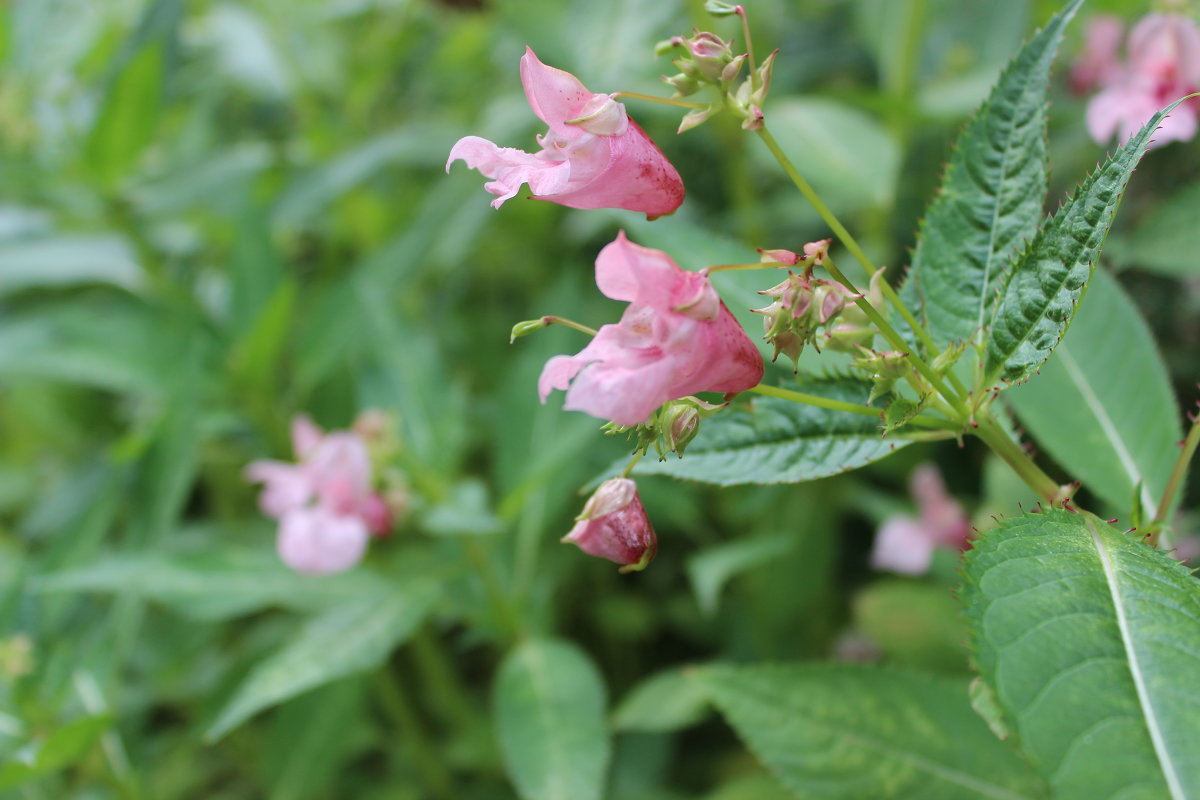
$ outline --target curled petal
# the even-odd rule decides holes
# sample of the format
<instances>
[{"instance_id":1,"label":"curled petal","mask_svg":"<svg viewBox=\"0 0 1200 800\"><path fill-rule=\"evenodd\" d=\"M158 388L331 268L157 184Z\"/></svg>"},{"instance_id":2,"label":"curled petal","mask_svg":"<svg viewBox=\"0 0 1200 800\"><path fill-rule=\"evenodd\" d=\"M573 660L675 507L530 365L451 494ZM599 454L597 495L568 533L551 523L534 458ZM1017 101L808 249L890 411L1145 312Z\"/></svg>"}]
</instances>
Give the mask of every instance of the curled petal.
<instances>
[{"instance_id":1,"label":"curled petal","mask_svg":"<svg viewBox=\"0 0 1200 800\"><path fill-rule=\"evenodd\" d=\"M665 252L633 244L621 230L616 239L602 249L596 260L596 282L602 293L608 297L662 310L677 310L696 319L715 319L721 301L705 275L681 269Z\"/></svg>"},{"instance_id":2,"label":"curled petal","mask_svg":"<svg viewBox=\"0 0 1200 800\"><path fill-rule=\"evenodd\" d=\"M306 504L312 495L312 488L307 476L299 466L272 460L256 460L247 465L244 472L245 480L264 484L258 499L260 509L267 516L278 519L285 514Z\"/></svg>"},{"instance_id":3,"label":"curled petal","mask_svg":"<svg viewBox=\"0 0 1200 800\"><path fill-rule=\"evenodd\" d=\"M317 507L293 511L282 517L277 542L277 550L283 562L296 571L311 574L326 574L345 571L360 561L365 552L369 536L366 524L358 517L337 515L322 507Z\"/></svg>"},{"instance_id":4,"label":"curled petal","mask_svg":"<svg viewBox=\"0 0 1200 800\"><path fill-rule=\"evenodd\" d=\"M447 162L447 169L456 160L463 160L469 168L478 169L484 176L494 179L485 184L485 190L498 197L490 203L497 208L518 193L522 184L528 184L534 195L553 195L564 191L569 187L572 171L571 162L566 160L553 160L539 157L514 148L502 148L485 139L469 135L458 141L452 149Z\"/></svg>"}]
</instances>

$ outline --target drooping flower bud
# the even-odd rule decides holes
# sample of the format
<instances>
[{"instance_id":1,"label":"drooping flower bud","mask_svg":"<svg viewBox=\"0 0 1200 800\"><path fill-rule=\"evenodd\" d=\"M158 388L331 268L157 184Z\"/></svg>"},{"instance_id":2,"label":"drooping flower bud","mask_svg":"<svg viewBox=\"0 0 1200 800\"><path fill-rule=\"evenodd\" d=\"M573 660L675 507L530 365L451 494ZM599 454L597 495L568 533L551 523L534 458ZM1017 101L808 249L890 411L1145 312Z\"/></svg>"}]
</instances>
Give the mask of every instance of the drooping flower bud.
<instances>
[{"instance_id":1,"label":"drooping flower bud","mask_svg":"<svg viewBox=\"0 0 1200 800\"><path fill-rule=\"evenodd\" d=\"M588 500L574 527L561 541L575 544L586 553L612 561L623 566L618 570L623 573L642 570L652 561L657 551L656 535L638 495L635 482L626 478L614 478L602 483Z\"/></svg>"},{"instance_id":2,"label":"drooping flower bud","mask_svg":"<svg viewBox=\"0 0 1200 800\"><path fill-rule=\"evenodd\" d=\"M690 396L666 403L659 414L659 426L665 451L674 452L682 459L686 446L697 436L702 421L723 408L726 404L711 404L697 398Z\"/></svg>"}]
</instances>

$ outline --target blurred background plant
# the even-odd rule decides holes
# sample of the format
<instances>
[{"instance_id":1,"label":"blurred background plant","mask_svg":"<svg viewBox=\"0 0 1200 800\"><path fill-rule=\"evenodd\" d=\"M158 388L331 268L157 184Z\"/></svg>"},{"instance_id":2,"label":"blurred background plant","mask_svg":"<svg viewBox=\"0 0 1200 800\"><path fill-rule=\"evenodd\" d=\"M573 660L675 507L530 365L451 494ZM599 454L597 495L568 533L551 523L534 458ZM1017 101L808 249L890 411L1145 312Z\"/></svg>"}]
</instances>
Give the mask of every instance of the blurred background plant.
<instances>
[{"instance_id":1,"label":"blurred background plant","mask_svg":"<svg viewBox=\"0 0 1200 800\"><path fill-rule=\"evenodd\" d=\"M593 255L620 228L692 268L751 260L754 246L794 248L828 233L754 140L723 116L678 138L676 111L630 100L629 109L677 166L689 190L682 210L653 224L627 212L581 212L519 199L494 212L473 172L442 173L449 146L466 132L521 146L541 127L526 110L516 66L526 44L595 90L668 94L657 78L673 70L652 45L697 25L734 37L735 22L711 23L699 3L367 0L108 0L11 0L0 9L0 793L26 798L500 798L537 795L515 745L527 721L513 704L538 658L570 678L574 701L550 709L596 741L597 770L611 762L608 797L777 799L781 791L679 676L688 661L802 659L874 660L966 675L964 636L951 595L957 551L938 548L924 577L886 576L868 566L874 530L896 514L915 515L905 487L916 464L934 459L978 527L1033 497L979 446L913 446L867 469L812 484L716 490L654 477L638 483L660 539L658 561L633 577L558 543L584 501L583 488L629 448L599 434L596 419L537 405L534 382L547 356L579 347L579 334L558 327L509 345L512 322L560 311L593 326L617 315L592 287ZM778 140L878 262L901 270L955 134L1025 36L1060 7L1050 0L760 0L751 17L759 47L778 47L770 121ZM300 412L335 430L371 407L393 414L408 519L355 570L330 577L299 576L281 566L242 470L253 458L289 458L288 423ZM1143 161L1105 253L1161 342L1179 397L1191 399L1200 334L1200 152L1193 141L1158 149ZM1049 142L1057 195L1101 157L1060 67ZM726 302L753 332L761 275L715 275ZM1148 10L1141 0L1095 0L1084 9L1132 20ZM1080 51L1083 25L1068 34L1067 57Z\"/></svg>"}]
</instances>

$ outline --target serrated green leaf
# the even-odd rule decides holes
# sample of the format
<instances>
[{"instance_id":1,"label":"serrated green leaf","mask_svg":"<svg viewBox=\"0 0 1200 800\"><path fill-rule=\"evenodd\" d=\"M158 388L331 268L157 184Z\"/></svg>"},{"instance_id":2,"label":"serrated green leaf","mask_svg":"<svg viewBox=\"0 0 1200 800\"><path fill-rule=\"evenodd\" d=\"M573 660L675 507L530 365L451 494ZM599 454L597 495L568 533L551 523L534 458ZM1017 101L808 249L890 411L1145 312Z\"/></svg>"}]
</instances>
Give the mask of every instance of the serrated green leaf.
<instances>
[{"instance_id":1,"label":"serrated green leaf","mask_svg":"<svg viewBox=\"0 0 1200 800\"><path fill-rule=\"evenodd\" d=\"M701 721L709 713L709 702L703 687L688 674L689 668L664 669L639 683L625 695L613 714L613 725L620 732L668 732L690 727Z\"/></svg>"},{"instance_id":2,"label":"serrated green leaf","mask_svg":"<svg viewBox=\"0 0 1200 800\"><path fill-rule=\"evenodd\" d=\"M642 460L634 470L637 475L665 475L723 485L751 483L768 484L811 480L854 469L886 456L908 443L901 434L883 438L878 418L827 409L771 397L756 397L748 408L726 410L705 421L697 438L689 445L684 459L669 458L665 461ZM797 388L832 399L866 405L872 386L872 381L846 377L810 380ZM879 399L881 415L891 396Z\"/></svg>"},{"instance_id":3,"label":"serrated green leaf","mask_svg":"<svg viewBox=\"0 0 1200 800\"><path fill-rule=\"evenodd\" d=\"M294 638L280 650L255 666L205 734L207 741L215 741L258 712L304 692L343 677L375 668L406 638L418 627L430 610L437 596L435 585L427 581L413 580L383 593L371 595L333 608L307 622Z\"/></svg>"},{"instance_id":4,"label":"serrated green leaf","mask_svg":"<svg viewBox=\"0 0 1200 800\"><path fill-rule=\"evenodd\" d=\"M801 800L965 800L972 798L1019 800L1044 796L1040 782L1008 746L997 740L969 705L967 680L861 666L811 665L702 668L697 673L716 705L757 757Z\"/></svg>"},{"instance_id":5,"label":"serrated green leaf","mask_svg":"<svg viewBox=\"0 0 1200 800\"><path fill-rule=\"evenodd\" d=\"M1070 199L1049 219L1010 269L987 334L984 387L1017 382L1029 377L1046 359L1065 333L1090 280L1099 253L1126 186L1154 131L1177 103L1160 112L1078 187Z\"/></svg>"},{"instance_id":6,"label":"serrated green leaf","mask_svg":"<svg viewBox=\"0 0 1200 800\"><path fill-rule=\"evenodd\" d=\"M903 299L919 312L935 343L941 347L957 339L971 339L982 329L1007 266L1020 246L1036 233L1046 189L1046 94L1050 69L1066 26L1083 0L1073 0L1027 43L1005 69L990 95L960 135L937 196L931 203L921 229Z\"/></svg>"},{"instance_id":7,"label":"serrated green leaf","mask_svg":"<svg viewBox=\"0 0 1200 800\"><path fill-rule=\"evenodd\" d=\"M493 702L496 729L507 768L516 790L523 800L601 800L611 753L611 743L604 716L605 690L602 678L590 659L572 643L542 638L521 643L506 658L497 674Z\"/></svg>"},{"instance_id":8,"label":"serrated green leaf","mask_svg":"<svg viewBox=\"0 0 1200 800\"><path fill-rule=\"evenodd\" d=\"M1000 527L982 537L965 559L962 595L978 669L991 688L1008 726L1036 769L1047 779L1057 798L1188 798L1200 787L1200 752L1194 746L1200 699L1193 689L1200 681L1200 586L1184 567L1157 550L1087 514L1056 510L1001 521Z\"/></svg>"},{"instance_id":9,"label":"serrated green leaf","mask_svg":"<svg viewBox=\"0 0 1200 800\"><path fill-rule=\"evenodd\" d=\"M1038 379L1015 388L1005 395L1036 442L1059 462L1069 474L1124 515L1136 490L1143 508L1154 510L1166 487L1177 451L1176 443L1183 437L1176 402L1167 371L1151 333L1135 307L1113 278L1102 270L1094 276L1088 298L1063 342L1040 370Z\"/></svg>"}]
</instances>

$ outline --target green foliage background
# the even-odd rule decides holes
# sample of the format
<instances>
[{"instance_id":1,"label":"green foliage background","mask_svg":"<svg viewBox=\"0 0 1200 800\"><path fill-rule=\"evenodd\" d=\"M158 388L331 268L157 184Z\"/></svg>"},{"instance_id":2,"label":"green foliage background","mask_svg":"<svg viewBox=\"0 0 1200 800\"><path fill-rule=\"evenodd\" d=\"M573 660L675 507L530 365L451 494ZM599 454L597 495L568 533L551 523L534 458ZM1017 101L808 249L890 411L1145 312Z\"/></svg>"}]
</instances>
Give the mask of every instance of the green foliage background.
<instances>
[{"instance_id":1,"label":"green foliage background","mask_svg":"<svg viewBox=\"0 0 1200 800\"><path fill-rule=\"evenodd\" d=\"M676 111L629 101L632 112L679 168L690 196L676 216L651 223L622 212L578 212L518 197L495 212L475 172L442 169L451 144L468 133L527 148L540 128L523 99L516 65L525 44L596 91L663 93L653 43L699 25L733 36L732 22L710 23L697 3L374 0L12 0L0 8L0 759L0 796L39 798L581 798L594 789L556 786L555 758L607 774L606 797L637 800L780 798L783 792L696 696L695 681L711 685L717 704L742 711L733 666L682 679L683 663L849 659L862 650L899 670L886 680L926 697L967 678L966 633L949 598L954 566L941 563L928 580L882 578L866 568L872 531L888 514L909 509L904 479L918 461L935 459L983 528L1030 497L977 447L913 445L869 469L805 484L717 489L651 476L638 481L660 537L660 556L647 572L627 577L556 542L583 501L579 491L628 449L599 435L596 419L537 404L534 383L545 358L580 347L578 333L557 328L508 344L512 322L554 312L597 326L620 313L593 288L592 259L619 227L691 268L752 259L754 247L796 247L826 232L754 141L725 118L675 138ZM750 5L758 48L780 48L768 120L801 169L879 262L901 272L957 131L1023 39L1059 7L1049 0L764 0ZM301 411L336 429L370 406L396 414L414 507L409 523L353 573L305 579L281 568L241 470L252 458L288 456L287 421ZM1162 349L1179 397L1190 398L1200 337L1198 230L1200 152L1189 142L1152 153L1141 165L1106 251ZM1051 197L1058 197L1105 153L1085 137L1082 100L1066 93L1060 66L1051 95ZM751 331L761 275L731 272L717 286ZM1101 510L1137 487L1131 475L1099 475L1087 507ZM1049 465L1065 481L1090 468L1048 432ZM523 691L548 700L543 730L511 707ZM1014 405L1039 437L1039 400L1016 389ZM1137 17L1144 4L1114 0L1085 7ZM889 731L916 724L892 707L879 713ZM1137 316L1125 297L1104 291L1116 314ZM834 671L851 694L861 671ZM1063 50L1076 53L1083 26L1076 23ZM539 664L554 678L539 695ZM903 670L944 672L937 682Z\"/></svg>"}]
</instances>

